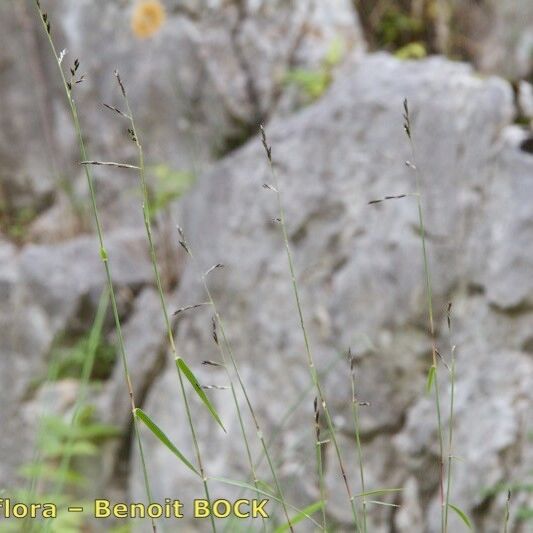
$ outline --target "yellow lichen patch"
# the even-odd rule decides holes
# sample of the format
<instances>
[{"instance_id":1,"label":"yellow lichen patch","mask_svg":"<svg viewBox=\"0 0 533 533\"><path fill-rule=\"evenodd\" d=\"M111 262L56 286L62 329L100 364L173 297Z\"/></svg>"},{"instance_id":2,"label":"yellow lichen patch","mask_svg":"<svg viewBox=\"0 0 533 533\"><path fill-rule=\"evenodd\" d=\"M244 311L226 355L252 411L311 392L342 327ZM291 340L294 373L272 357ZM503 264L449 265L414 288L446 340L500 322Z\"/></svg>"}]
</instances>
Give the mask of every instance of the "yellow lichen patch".
<instances>
[{"instance_id":1,"label":"yellow lichen patch","mask_svg":"<svg viewBox=\"0 0 533 533\"><path fill-rule=\"evenodd\" d=\"M132 30L135 35L140 38L148 38L158 31L164 22L166 17L165 10L163 6L159 0L143 0L138 2L133 11L131 23Z\"/></svg>"}]
</instances>

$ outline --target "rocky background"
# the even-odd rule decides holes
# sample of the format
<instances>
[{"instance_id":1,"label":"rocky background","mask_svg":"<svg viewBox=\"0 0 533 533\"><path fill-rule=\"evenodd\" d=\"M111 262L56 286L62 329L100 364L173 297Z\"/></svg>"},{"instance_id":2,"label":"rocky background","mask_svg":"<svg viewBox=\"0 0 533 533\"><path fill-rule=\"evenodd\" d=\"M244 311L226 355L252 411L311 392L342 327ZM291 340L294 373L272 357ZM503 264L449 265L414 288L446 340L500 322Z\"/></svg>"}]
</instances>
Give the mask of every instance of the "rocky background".
<instances>
[{"instance_id":1,"label":"rocky background","mask_svg":"<svg viewBox=\"0 0 533 533\"><path fill-rule=\"evenodd\" d=\"M67 66L79 58L85 79L74 91L91 158L134 162L136 154L122 119L102 106L121 104L112 70L121 70L142 137L157 211L155 219L158 252L171 310L205 301L199 273L217 263L225 264L208 278L266 435L274 436L273 449L287 498L300 507L318 499L314 461L312 400L304 347L292 294L273 192L261 187L272 180L258 136L258 125L265 122L287 211L287 224L313 349L356 491L357 467L351 424L348 348L356 355L359 396L371 404L363 409L361 423L368 488L404 487L387 501L400 507L372 506L369 532L432 532L440 529L438 453L433 400L423 392L431 356L416 203L413 196L369 206L370 200L415 192L414 172L403 162L413 159L402 126L402 101L409 98L418 167L421 172L439 351L447 358L456 345L457 367L453 501L468 513L478 532L501 531L508 485L514 486L509 531L531 531L531 510L533 351L533 89L533 9L529 1L353 2L347 0L165 1L166 20L149 38L136 32L130 21L138 4L117 0L41 1L52 22L53 36ZM43 412L69 417L80 388L76 373L52 363L87 340L105 283L73 130L57 72L32 2L10 0L0 4L0 290L3 304L0 310L0 490L26 486L20 470L36 455ZM121 169L97 168L95 176L137 403L152 415L187 456L193 455L148 256L136 176ZM98 453L76 464L88 482L80 494L134 500L143 498L141 471L132 438L129 403L121 366L114 356L113 320L108 316L89 395L94 420L115 427L118 435L98 442ZM209 393L229 430L225 436L190 395L209 475L246 480L250 475L229 390ZM180 314L174 325L179 349L205 384L226 386L224 375L201 367L201 361L219 357L211 331L211 310L206 307ZM202 488L159 442L146 435L146 454L155 497L197 498ZM329 518L339 531L351 530L349 509L331 446L324 457L329 492ZM177 245L176 223L183 227L198 263L191 263ZM213 494L229 497L228 486L213 485ZM453 302L451 332L447 325L447 303ZM442 403L449 405L449 386L443 382ZM465 527L453 516L451 532Z\"/></svg>"}]
</instances>

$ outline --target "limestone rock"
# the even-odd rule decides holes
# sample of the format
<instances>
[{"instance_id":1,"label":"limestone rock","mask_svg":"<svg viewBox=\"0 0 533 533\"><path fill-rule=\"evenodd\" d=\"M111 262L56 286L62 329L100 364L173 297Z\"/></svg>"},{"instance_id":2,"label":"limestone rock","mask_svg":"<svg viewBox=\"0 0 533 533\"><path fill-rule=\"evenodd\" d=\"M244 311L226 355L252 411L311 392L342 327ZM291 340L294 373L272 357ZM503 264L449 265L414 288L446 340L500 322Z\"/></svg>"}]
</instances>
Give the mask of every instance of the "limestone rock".
<instances>
[{"instance_id":1,"label":"limestone rock","mask_svg":"<svg viewBox=\"0 0 533 533\"><path fill-rule=\"evenodd\" d=\"M37 421L31 416L23 417L16 415L27 402L33 402L33 396L39 393L34 384L46 377L46 367L50 350L57 335L87 331L91 326L100 295L105 285L104 271L94 237L79 237L68 242L52 245L28 245L20 251L5 242L0 245L0 255L3 259L0 271L0 288L4 305L0 315L0 331L2 338L2 363L4 371L0 372L0 400L5 407L0 414L0 425L5 429L0 440L0 449L3 459L0 469L2 481L14 485L19 466L30 459ZM135 291L152 282L152 269L147 257L147 250L144 235L127 232L109 235L108 242L110 263L114 277L120 311L123 315L127 313Z\"/></svg>"},{"instance_id":2,"label":"limestone rock","mask_svg":"<svg viewBox=\"0 0 533 533\"><path fill-rule=\"evenodd\" d=\"M324 375L326 396L342 441L354 487L358 478L351 423L349 370L344 355L350 346L356 354L360 398L371 405L362 410L361 424L368 478L373 488L411 485L406 512L373 508L369 519L378 531L395 521L401 528L408 516L420 521L412 527L432 531L438 524L438 453L433 402L422 393L431 359L422 257L415 197L415 174L404 162L414 159L402 129L402 101L408 97L417 164L420 170L439 349L448 361L451 344L458 345L456 447L467 461L454 463L454 497L484 532L501 525L493 517L500 516L502 499L489 500L481 491L509 478L511 471L524 477L530 455L522 437L531 408L531 335L530 331L532 287L526 274L532 267L530 214L528 177L533 173L533 159L506 135L514 113L510 86L497 78L478 78L468 66L437 58L407 63L379 54L350 62L323 99L291 117L272 121L267 130L280 183L303 309L317 366ZM261 186L266 182L274 187L258 137L207 172L176 212L199 266L187 265L176 298L177 307L205 300L198 275L218 262L227 266L209 275L209 282L251 396L258 410L265 435L278 435L272 446L289 501L302 506L317 497L312 420L313 395L279 225L274 192ZM221 390L211 393L230 432L224 437L191 393L191 402L208 474L248 480L248 469L230 396ZM212 310L201 308L181 317L177 327L179 349L205 384L227 385L225 377L200 367L201 360L217 358L210 322ZM169 367L151 389L146 408L188 457L194 456L186 423L182 407L173 401L178 391L175 369ZM155 440L146 437L157 498L174 494L186 500L197 496L202 488ZM328 450L326 467L333 520L350 529L350 514L334 454ZM138 460L132 469L131 494L142 497ZM447 333L446 305L455 300L454 331ZM403 194L408 197L369 205L370 201ZM283 423L289 405L297 405L290 419ZM448 389L443 385L443 406L449 403ZM253 453L260 453L253 438ZM270 479L267 468L260 475Z\"/></svg>"}]
</instances>

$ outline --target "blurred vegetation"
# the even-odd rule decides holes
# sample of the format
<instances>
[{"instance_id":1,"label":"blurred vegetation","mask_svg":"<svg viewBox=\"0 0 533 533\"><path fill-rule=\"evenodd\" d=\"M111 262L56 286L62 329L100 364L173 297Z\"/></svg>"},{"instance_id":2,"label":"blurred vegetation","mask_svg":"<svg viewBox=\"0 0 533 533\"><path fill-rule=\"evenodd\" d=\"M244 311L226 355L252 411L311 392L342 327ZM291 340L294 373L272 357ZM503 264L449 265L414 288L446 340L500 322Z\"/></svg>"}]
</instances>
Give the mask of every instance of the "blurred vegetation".
<instances>
[{"instance_id":1,"label":"blurred vegetation","mask_svg":"<svg viewBox=\"0 0 533 533\"><path fill-rule=\"evenodd\" d=\"M472 38L474 19L480 20L488 16L488 8L482 0L354 0L354 4L358 11L365 36L371 49L383 49L393 52L397 52L400 58L419 58L429 54L443 54L454 59L474 60L475 43Z\"/></svg>"},{"instance_id":2,"label":"blurred vegetation","mask_svg":"<svg viewBox=\"0 0 533 533\"><path fill-rule=\"evenodd\" d=\"M151 211L152 216L165 209L170 203L178 198L190 189L195 181L195 176L191 173L173 169L163 163L150 168L149 171L154 179L150 181L150 188L149 195Z\"/></svg>"},{"instance_id":3,"label":"blurred vegetation","mask_svg":"<svg viewBox=\"0 0 533 533\"><path fill-rule=\"evenodd\" d=\"M499 483L489 488L484 489L481 494L483 498L491 498L501 494L507 495L508 503L509 504L519 495L529 495L533 494L533 482L529 481L524 482L508 483ZM517 506L513 514L518 521L527 522L533 521L533 509L532 505L522 504Z\"/></svg>"},{"instance_id":4,"label":"blurred vegetation","mask_svg":"<svg viewBox=\"0 0 533 533\"><path fill-rule=\"evenodd\" d=\"M80 500L77 494L82 492L89 481L83 467L83 461L99 455L102 443L111 438L116 438L121 433L113 426L102 424L94 419L94 406L86 405L79 410L73 422L54 415L43 416L38 436L36 460L21 466L20 475L30 481L30 487L16 491L11 495L16 501L30 503L36 500L53 503L57 506L57 518L53 519L53 525L47 530L53 533L78 533L83 530L90 515L91 502ZM29 524L23 519L3 521L0 525L0 532L5 533L29 531ZM69 512L67 508L72 505L83 506L86 511L78 513ZM31 481L37 479L38 483L34 485Z\"/></svg>"},{"instance_id":5,"label":"blurred vegetation","mask_svg":"<svg viewBox=\"0 0 533 533\"><path fill-rule=\"evenodd\" d=\"M319 68L315 69L297 68L288 71L285 76L285 83L297 86L302 92L307 103L314 101L323 95L333 80L333 70L342 60L345 54L345 47L342 39L336 38L331 42Z\"/></svg>"},{"instance_id":6,"label":"blurred vegetation","mask_svg":"<svg viewBox=\"0 0 533 533\"><path fill-rule=\"evenodd\" d=\"M24 207L17 209L11 209L4 203L0 203L0 227L2 228L1 232L5 234L10 239L18 243L24 242L28 227L38 214L35 209L31 207Z\"/></svg>"},{"instance_id":7,"label":"blurred vegetation","mask_svg":"<svg viewBox=\"0 0 533 533\"><path fill-rule=\"evenodd\" d=\"M52 349L51 357L57 366L56 380L72 377L73 378L79 378L90 349L91 340L90 336L91 331L74 341L61 338L57 340ZM111 374L117 357L116 348L102 336L94 350L94 363L90 379L93 381L105 380Z\"/></svg>"},{"instance_id":8,"label":"blurred vegetation","mask_svg":"<svg viewBox=\"0 0 533 533\"><path fill-rule=\"evenodd\" d=\"M28 227L38 214L37 209L32 207L15 206L9 195L8 187L0 178L0 232L5 235L10 239L18 243L23 243Z\"/></svg>"}]
</instances>

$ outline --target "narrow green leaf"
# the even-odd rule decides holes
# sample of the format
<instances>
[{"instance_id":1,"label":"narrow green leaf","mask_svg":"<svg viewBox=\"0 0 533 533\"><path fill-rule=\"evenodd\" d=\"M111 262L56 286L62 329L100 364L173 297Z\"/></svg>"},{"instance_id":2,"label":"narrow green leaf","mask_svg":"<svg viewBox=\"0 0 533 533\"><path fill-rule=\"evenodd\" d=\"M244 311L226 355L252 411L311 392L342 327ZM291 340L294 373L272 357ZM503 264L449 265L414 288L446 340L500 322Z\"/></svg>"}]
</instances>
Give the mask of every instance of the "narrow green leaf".
<instances>
[{"instance_id":1,"label":"narrow green leaf","mask_svg":"<svg viewBox=\"0 0 533 533\"><path fill-rule=\"evenodd\" d=\"M275 529L273 533L282 533L290 529L291 527L307 518L309 516L322 509L324 505L324 501L320 500L306 507L299 513L290 519L290 525L287 523Z\"/></svg>"},{"instance_id":2,"label":"narrow green leaf","mask_svg":"<svg viewBox=\"0 0 533 533\"><path fill-rule=\"evenodd\" d=\"M193 373L186 363L182 358L177 358L176 363L178 371L182 371L187 379L191 384L195 391L209 411L215 420L226 433L226 430L219 416L214 407L207 396L204 391L199 384L198 381Z\"/></svg>"},{"instance_id":3,"label":"narrow green leaf","mask_svg":"<svg viewBox=\"0 0 533 533\"><path fill-rule=\"evenodd\" d=\"M211 477L208 479L215 481L234 486L260 494L272 499L281 504L281 499L273 494L266 491L260 489L251 484L226 478L215 477ZM322 526L307 513L303 510L296 507L285 500L285 505L290 508L294 510L299 514L301 513L303 517L309 520L316 526L322 530Z\"/></svg>"},{"instance_id":4,"label":"narrow green leaf","mask_svg":"<svg viewBox=\"0 0 533 533\"><path fill-rule=\"evenodd\" d=\"M465 512L456 506L450 503L448 503L448 507L450 507L461 519L470 530L474 529L473 528L471 523Z\"/></svg>"},{"instance_id":5,"label":"narrow green leaf","mask_svg":"<svg viewBox=\"0 0 533 533\"><path fill-rule=\"evenodd\" d=\"M273 486L262 480L258 480L257 482L257 486L264 491L270 492L271 493L275 493L275 490Z\"/></svg>"},{"instance_id":6,"label":"narrow green leaf","mask_svg":"<svg viewBox=\"0 0 533 533\"><path fill-rule=\"evenodd\" d=\"M427 380L426 389L428 393L431 392L435 378L436 368L435 366L431 366L428 375Z\"/></svg>"},{"instance_id":7,"label":"narrow green leaf","mask_svg":"<svg viewBox=\"0 0 533 533\"><path fill-rule=\"evenodd\" d=\"M379 495L390 493L394 493L403 491L405 489L401 488L383 488L381 489L377 489L356 494L355 495L354 497L358 498L363 497Z\"/></svg>"},{"instance_id":8,"label":"narrow green leaf","mask_svg":"<svg viewBox=\"0 0 533 533\"><path fill-rule=\"evenodd\" d=\"M153 434L175 455L192 471L197 475L200 476L199 472L193 466L185 457L174 445L165 434L151 419L146 413L139 408L135 408L135 416L142 421Z\"/></svg>"},{"instance_id":9,"label":"narrow green leaf","mask_svg":"<svg viewBox=\"0 0 533 533\"><path fill-rule=\"evenodd\" d=\"M399 508L400 506L401 505L391 503L374 500L370 500L366 502L369 504L374 504L388 507L392 507Z\"/></svg>"}]
</instances>

